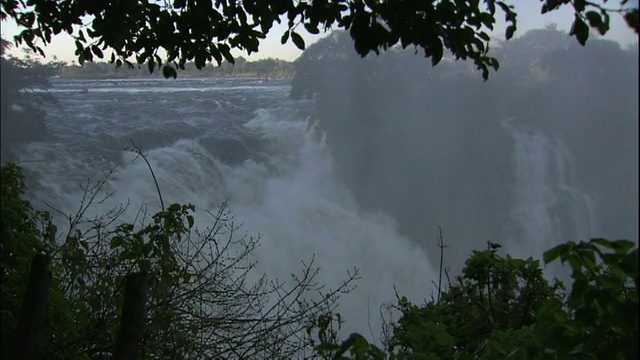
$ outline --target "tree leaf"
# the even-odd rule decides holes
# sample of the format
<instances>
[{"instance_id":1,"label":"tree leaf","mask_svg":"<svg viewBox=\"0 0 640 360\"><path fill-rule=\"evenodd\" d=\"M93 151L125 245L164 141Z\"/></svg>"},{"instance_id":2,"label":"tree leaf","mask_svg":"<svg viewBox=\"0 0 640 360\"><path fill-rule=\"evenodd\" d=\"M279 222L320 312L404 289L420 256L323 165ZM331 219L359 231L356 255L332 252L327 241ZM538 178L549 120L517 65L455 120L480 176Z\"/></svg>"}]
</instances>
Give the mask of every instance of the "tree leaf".
<instances>
[{"instance_id":1,"label":"tree leaf","mask_svg":"<svg viewBox=\"0 0 640 360\"><path fill-rule=\"evenodd\" d=\"M562 255L566 250L566 244L561 244L554 247L549 250L544 252L543 256L543 260L545 264L548 264L556 259Z\"/></svg>"},{"instance_id":2,"label":"tree leaf","mask_svg":"<svg viewBox=\"0 0 640 360\"><path fill-rule=\"evenodd\" d=\"M235 60L233 56L231 55L229 46L228 46L225 44L220 44L218 47L221 53L225 59L226 60L230 63L233 64L235 63Z\"/></svg>"},{"instance_id":3,"label":"tree leaf","mask_svg":"<svg viewBox=\"0 0 640 360\"><path fill-rule=\"evenodd\" d=\"M517 28L515 25L511 25L507 27L506 32L506 39L508 40L512 38Z\"/></svg>"},{"instance_id":4,"label":"tree leaf","mask_svg":"<svg viewBox=\"0 0 640 360\"><path fill-rule=\"evenodd\" d=\"M620 240L612 241L601 238L595 238L590 240L591 243L600 245L605 248L613 250L619 254L624 254L628 252L635 247L635 243L628 240Z\"/></svg>"},{"instance_id":5,"label":"tree leaf","mask_svg":"<svg viewBox=\"0 0 640 360\"><path fill-rule=\"evenodd\" d=\"M149 272L151 268L151 264L149 260L147 259L140 259L138 262L138 264L140 271L145 272Z\"/></svg>"},{"instance_id":6,"label":"tree leaf","mask_svg":"<svg viewBox=\"0 0 640 360\"><path fill-rule=\"evenodd\" d=\"M149 73L153 73L153 72L155 68L155 62L153 57L150 57L148 61L148 67Z\"/></svg>"},{"instance_id":7,"label":"tree leaf","mask_svg":"<svg viewBox=\"0 0 640 360\"><path fill-rule=\"evenodd\" d=\"M631 9L625 13L624 18L627 23L627 25L635 30L638 35L639 27L639 11L637 7Z\"/></svg>"},{"instance_id":8,"label":"tree leaf","mask_svg":"<svg viewBox=\"0 0 640 360\"><path fill-rule=\"evenodd\" d=\"M289 30L288 30L282 35L281 40L281 44L285 44L288 41L289 37Z\"/></svg>"},{"instance_id":9,"label":"tree leaf","mask_svg":"<svg viewBox=\"0 0 640 360\"><path fill-rule=\"evenodd\" d=\"M585 45L587 40L589 36L589 28L586 23L582 20L578 14L576 14L575 19L570 32L570 36L575 36L579 43L583 46Z\"/></svg>"},{"instance_id":10,"label":"tree leaf","mask_svg":"<svg viewBox=\"0 0 640 360\"><path fill-rule=\"evenodd\" d=\"M92 45L91 49L94 54L99 58L102 59L104 57L103 53L99 47L95 45Z\"/></svg>"},{"instance_id":11,"label":"tree leaf","mask_svg":"<svg viewBox=\"0 0 640 360\"><path fill-rule=\"evenodd\" d=\"M443 45L439 38L438 39L437 37L436 42L433 43L431 47L432 53L431 52L432 60L432 66L434 66L438 64L441 60L443 56Z\"/></svg>"},{"instance_id":12,"label":"tree leaf","mask_svg":"<svg viewBox=\"0 0 640 360\"><path fill-rule=\"evenodd\" d=\"M166 78L172 77L175 79L177 78L177 74L176 69L168 65L164 65L163 68L163 76Z\"/></svg>"},{"instance_id":13,"label":"tree leaf","mask_svg":"<svg viewBox=\"0 0 640 360\"><path fill-rule=\"evenodd\" d=\"M113 249L119 247L123 244L123 239L120 237L115 237L111 239L110 244L110 248Z\"/></svg>"},{"instance_id":14,"label":"tree leaf","mask_svg":"<svg viewBox=\"0 0 640 360\"><path fill-rule=\"evenodd\" d=\"M603 23L601 16L598 12L594 11L589 11L585 13L585 16L591 27L600 29Z\"/></svg>"},{"instance_id":15,"label":"tree leaf","mask_svg":"<svg viewBox=\"0 0 640 360\"><path fill-rule=\"evenodd\" d=\"M305 49L305 43L303 39L300 35L293 31L292 30L290 35L293 42L295 44L298 49L303 50Z\"/></svg>"},{"instance_id":16,"label":"tree leaf","mask_svg":"<svg viewBox=\"0 0 640 360\"><path fill-rule=\"evenodd\" d=\"M305 23L304 26L307 31L312 34L319 34L320 31L319 30L317 26L315 25Z\"/></svg>"}]
</instances>

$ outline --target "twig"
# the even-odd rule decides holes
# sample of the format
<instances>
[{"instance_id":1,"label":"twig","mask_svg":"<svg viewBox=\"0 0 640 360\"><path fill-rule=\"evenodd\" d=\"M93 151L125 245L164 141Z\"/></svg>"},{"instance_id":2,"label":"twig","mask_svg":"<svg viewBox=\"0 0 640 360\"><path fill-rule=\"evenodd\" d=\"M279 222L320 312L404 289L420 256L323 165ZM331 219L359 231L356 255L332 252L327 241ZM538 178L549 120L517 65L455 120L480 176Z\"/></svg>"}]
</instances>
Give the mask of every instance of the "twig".
<instances>
[{"instance_id":1,"label":"twig","mask_svg":"<svg viewBox=\"0 0 640 360\"><path fill-rule=\"evenodd\" d=\"M137 146L133 140L131 140L132 146L132 148L125 148L125 150L128 150L133 152L142 157L150 171L158 194L162 210L164 211L165 209L164 204L159 186L154 172L147 158L143 153L141 149Z\"/></svg>"},{"instance_id":2,"label":"twig","mask_svg":"<svg viewBox=\"0 0 640 360\"><path fill-rule=\"evenodd\" d=\"M437 303L439 303L441 294L441 289L443 269L443 258L444 248L449 246L445 246L443 241L442 228L438 225L439 234L438 237L438 241L437 245L440 249L440 256L439 273L438 288L437 299Z\"/></svg>"},{"instance_id":3,"label":"twig","mask_svg":"<svg viewBox=\"0 0 640 360\"><path fill-rule=\"evenodd\" d=\"M369 299L367 299L367 309L368 327L370 332L371 338L374 342L376 339L371 324L370 304L370 303Z\"/></svg>"}]
</instances>

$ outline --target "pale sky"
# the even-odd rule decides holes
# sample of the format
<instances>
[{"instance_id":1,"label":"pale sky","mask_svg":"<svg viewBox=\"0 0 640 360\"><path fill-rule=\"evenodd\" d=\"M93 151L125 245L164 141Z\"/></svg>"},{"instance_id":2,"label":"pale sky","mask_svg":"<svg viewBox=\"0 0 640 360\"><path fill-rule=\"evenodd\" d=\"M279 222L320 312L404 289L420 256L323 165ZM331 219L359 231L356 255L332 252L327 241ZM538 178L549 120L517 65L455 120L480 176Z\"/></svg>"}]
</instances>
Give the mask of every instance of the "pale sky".
<instances>
[{"instance_id":1,"label":"pale sky","mask_svg":"<svg viewBox=\"0 0 640 360\"><path fill-rule=\"evenodd\" d=\"M542 15L540 13L541 1L530 1L517 3L516 8L518 15L518 29L515 35L516 37L523 34L528 30L535 28L544 28L547 24L556 23L558 29L568 32L574 17L571 7L567 6L560 10ZM231 52L236 56L242 56L250 60L255 60L267 58L277 58L291 61L296 59L303 52L296 48L290 40L287 44L281 46L280 39L286 28L286 20L280 24L275 24L265 40L261 42L259 52L249 56L244 52L237 50ZM74 54L75 49L74 40L68 35L62 34L55 37L50 45L44 48L48 59L55 55L59 61L73 62L76 58ZM618 41L623 47L638 42L638 37L635 32L628 27L620 15L611 13L611 29L603 38ZM2 22L2 38L9 39L18 32L18 27L13 22ZM301 32L307 46L319 39L325 35L312 35ZM498 39L504 37L504 27L499 25L494 33L494 38ZM20 49L13 49L10 53L18 56L22 53ZM637 0L629 1L630 6L637 4ZM590 38L595 36L593 31ZM503 16L499 16L501 21Z\"/></svg>"}]
</instances>

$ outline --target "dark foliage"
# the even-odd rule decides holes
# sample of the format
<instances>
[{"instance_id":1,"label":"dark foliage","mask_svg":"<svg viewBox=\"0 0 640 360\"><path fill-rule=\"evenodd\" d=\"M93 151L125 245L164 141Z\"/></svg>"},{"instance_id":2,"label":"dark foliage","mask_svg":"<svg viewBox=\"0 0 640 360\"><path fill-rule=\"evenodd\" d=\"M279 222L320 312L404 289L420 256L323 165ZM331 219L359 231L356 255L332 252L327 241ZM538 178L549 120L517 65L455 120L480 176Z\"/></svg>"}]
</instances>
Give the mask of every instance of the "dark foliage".
<instances>
[{"instance_id":1,"label":"dark foliage","mask_svg":"<svg viewBox=\"0 0 640 360\"><path fill-rule=\"evenodd\" d=\"M433 299L422 305L413 305L403 297L399 298L397 308L402 316L393 325L393 332L383 345L384 351L368 341L360 334L351 334L345 341L339 341L333 328L333 318L325 315L312 324L318 336L317 354L322 358L367 360L402 359L636 359L638 355L638 248L632 241L593 239L588 242L568 242L548 250L544 256L545 264L559 260L571 268L572 276L571 290L567 292L563 284L556 280L551 284L544 277L539 261L529 258L525 260L498 256L499 245L490 243L488 250L472 252L463 271L442 295L439 301Z\"/></svg>"},{"instance_id":2,"label":"dark foliage","mask_svg":"<svg viewBox=\"0 0 640 360\"><path fill-rule=\"evenodd\" d=\"M2 0L1 13L2 19L11 18L25 28L15 40L43 53L36 41L50 42L53 36L63 32L70 34L76 39L76 54L80 63L105 58L118 65L146 64L149 70L161 69L164 77L176 77L176 68L182 69L188 61L194 61L197 68L203 68L207 62L235 61L230 51L234 48L257 53L261 41L272 28L274 23L286 19L288 28L282 36L283 43L290 39L300 50L306 47L299 33L302 29L314 34L332 28L348 30L358 55L365 56L371 52L377 53L398 44L405 48L411 46L419 50L435 64L439 63L447 49L457 59L471 59L486 80L490 69L498 69L498 60L488 55L490 35L498 16L504 16L507 25L505 37L510 39L516 30L517 16L510 5L503 1L489 0L477 1L345 0L301 2L290 0L248 1L177 0L170 2L156 2L133 0L110 2L35 0ZM631 28L638 30L637 6L613 10L582 0L543 0L542 12L552 11L571 4L576 11L572 33L582 45L587 40L590 26L603 34L609 29L609 12L618 12L623 15ZM166 49L166 58L161 58L159 49Z\"/></svg>"}]
</instances>

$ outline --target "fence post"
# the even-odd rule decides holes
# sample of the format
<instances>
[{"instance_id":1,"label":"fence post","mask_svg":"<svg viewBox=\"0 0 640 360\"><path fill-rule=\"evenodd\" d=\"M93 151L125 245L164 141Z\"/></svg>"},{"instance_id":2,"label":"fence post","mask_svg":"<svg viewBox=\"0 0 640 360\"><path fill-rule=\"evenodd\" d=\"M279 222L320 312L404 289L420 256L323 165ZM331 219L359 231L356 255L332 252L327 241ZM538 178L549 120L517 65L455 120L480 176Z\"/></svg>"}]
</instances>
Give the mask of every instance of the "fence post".
<instances>
[{"instance_id":1,"label":"fence post","mask_svg":"<svg viewBox=\"0 0 640 360\"><path fill-rule=\"evenodd\" d=\"M49 270L50 256L43 254L36 254L32 261L26 290L18 320L11 349L10 359L22 359L29 360L33 358L39 345L40 331L48 300L48 293L52 280L52 276Z\"/></svg>"},{"instance_id":2,"label":"fence post","mask_svg":"<svg viewBox=\"0 0 640 360\"><path fill-rule=\"evenodd\" d=\"M115 360L135 360L138 356L138 349L142 334L145 322L145 312L146 294L147 278L145 273L139 272L128 275L126 281L123 305L119 331L113 358Z\"/></svg>"}]
</instances>

